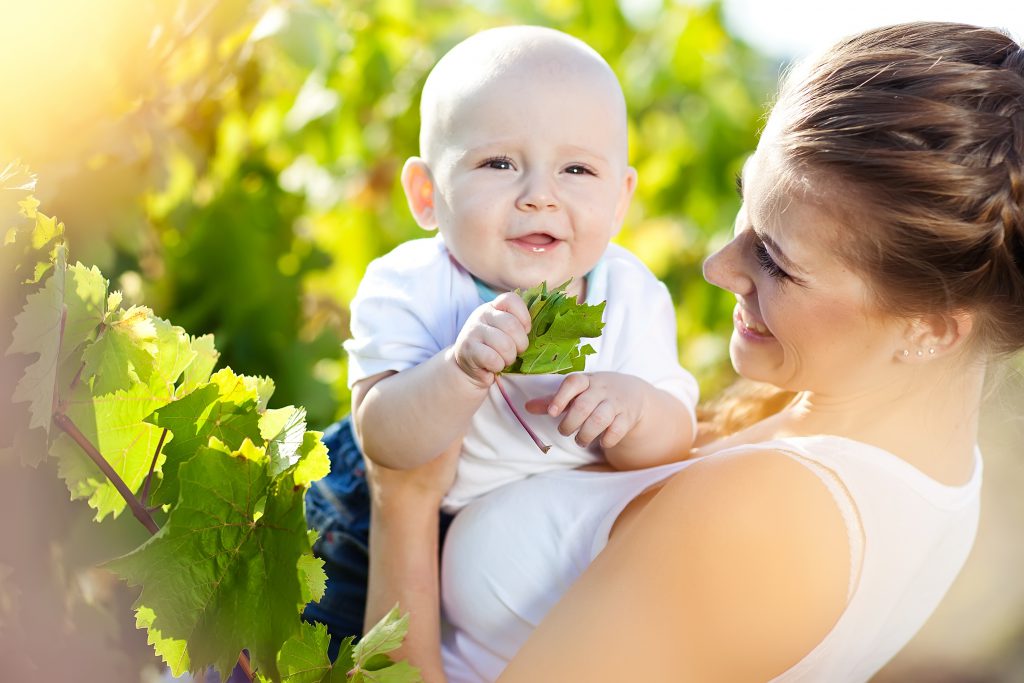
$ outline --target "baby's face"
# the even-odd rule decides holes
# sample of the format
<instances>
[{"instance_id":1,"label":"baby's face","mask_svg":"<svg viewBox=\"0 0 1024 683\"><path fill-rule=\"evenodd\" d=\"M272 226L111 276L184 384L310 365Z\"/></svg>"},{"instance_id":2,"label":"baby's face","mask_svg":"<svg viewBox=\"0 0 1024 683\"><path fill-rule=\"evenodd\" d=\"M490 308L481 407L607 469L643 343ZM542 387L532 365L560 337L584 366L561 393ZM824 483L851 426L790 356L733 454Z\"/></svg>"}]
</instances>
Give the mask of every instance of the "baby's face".
<instances>
[{"instance_id":1,"label":"baby's face","mask_svg":"<svg viewBox=\"0 0 1024 683\"><path fill-rule=\"evenodd\" d=\"M460 100L441 128L437 150L430 162L435 184L435 218L451 253L470 272L498 291L532 287L544 280L553 287L572 277L577 286L600 258L620 224L632 194L636 174L626 163L626 126L621 113L621 96L606 80L585 75L550 76L510 75L493 81Z\"/></svg>"}]
</instances>

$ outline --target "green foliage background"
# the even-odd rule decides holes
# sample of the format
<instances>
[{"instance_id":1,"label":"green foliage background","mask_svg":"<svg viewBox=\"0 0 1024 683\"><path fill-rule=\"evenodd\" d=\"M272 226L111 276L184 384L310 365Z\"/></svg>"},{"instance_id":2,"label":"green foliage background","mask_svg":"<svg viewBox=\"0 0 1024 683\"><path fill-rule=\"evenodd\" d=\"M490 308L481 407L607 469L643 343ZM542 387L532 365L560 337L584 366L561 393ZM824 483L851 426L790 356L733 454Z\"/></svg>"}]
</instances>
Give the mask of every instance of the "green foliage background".
<instances>
[{"instance_id":1,"label":"green foliage background","mask_svg":"<svg viewBox=\"0 0 1024 683\"><path fill-rule=\"evenodd\" d=\"M144 303L194 334L214 333L225 364L239 372L268 374L277 381L276 403L306 405L312 425L323 426L348 409L342 342L347 334L347 307L367 262L401 242L423 234L410 217L397 180L403 160L417 151L419 89L431 65L452 45L478 29L509 23L543 24L577 35L605 55L622 81L631 113L632 161L641 177L636 199L618 241L634 250L668 283L678 303L681 353L709 391L719 386L729 374L723 333L729 326L730 297L703 284L699 262L728 229L737 206L732 179L755 142L755 130L775 74L772 65L725 32L717 2L698 7L669 1L644 13L628 10L635 3L497 0L463 4L433 0L249 2L134 4L125 0L100 2L120 18L119 31L73 46L93 55L99 104L66 110L30 97L0 145L0 157L20 158L38 172L41 209L64 220L77 258L100 266L133 302ZM49 132L42 136L34 106L48 106ZM49 79L45 73L25 85L34 89Z\"/></svg>"},{"instance_id":2,"label":"green foliage background","mask_svg":"<svg viewBox=\"0 0 1024 683\"><path fill-rule=\"evenodd\" d=\"M65 222L73 259L99 267L130 304L144 304L194 335L213 333L224 364L239 374L272 376L278 385L271 406L304 405L312 428L321 428L349 409L341 342L347 336L349 303L367 262L405 240L422 235L410 217L397 181L402 162L417 151L418 93L430 66L450 47L478 29L513 23L543 24L578 36L604 54L623 83L630 112L631 161L639 172L639 188L618 241L633 250L668 284L677 304L681 359L697 376L707 397L731 380L726 345L733 297L703 283L700 261L728 235L738 203L732 181L751 150L780 66L745 45L724 28L719 2L672 0L318 0L36 0L0 3L0 166L18 157L37 173L40 210ZM131 597L96 564L138 545L146 537L131 519L112 520L101 532L74 506L48 460L30 473L16 463L0 462L0 662L12 661L5 633L13 614L38 642L39 658L56 649L49 680L136 680L128 672L154 666L151 651L129 618ZM1024 559L1024 545L1004 542L1020 536L1019 484L1020 388L1014 385L990 430L986 466L998 483L978 543L973 582L945 603L947 628L917 639L920 662L942 653L966 663L984 661L975 680L1007 680L1021 675L1024 627L1014 605L1024 604L1007 552ZM12 377L0 377L0 427L21 415L9 402ZM0 349L9 343L12 291L1 291ZM895 669L876 680L921 680L930 669ZM981 601L990 617L988 626L976 628ZM965 622L988 640L958 631ZM12 583L11 576L30 576L35 583Z\"/></svg>"}]
</instances>

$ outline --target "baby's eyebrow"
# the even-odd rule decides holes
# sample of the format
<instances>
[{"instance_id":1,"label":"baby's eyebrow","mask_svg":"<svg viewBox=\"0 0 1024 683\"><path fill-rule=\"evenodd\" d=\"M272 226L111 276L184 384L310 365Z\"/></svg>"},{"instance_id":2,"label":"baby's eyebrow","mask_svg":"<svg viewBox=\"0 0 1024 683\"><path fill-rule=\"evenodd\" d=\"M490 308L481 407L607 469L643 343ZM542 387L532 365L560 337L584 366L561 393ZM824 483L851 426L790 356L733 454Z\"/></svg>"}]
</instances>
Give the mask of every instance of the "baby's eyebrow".
<instances>
[{"instance_id":1,"label":"baby's eyebrow","mask_svg":"<svg viewBox=\"0 0 1024 683\"><path fill-rule=\"evenodd\" d=\"M604 161L608 161L608 156L593 149L570 144L562 146L558 149L561 153L581 155Z\"/></svg>"}]
</instances>

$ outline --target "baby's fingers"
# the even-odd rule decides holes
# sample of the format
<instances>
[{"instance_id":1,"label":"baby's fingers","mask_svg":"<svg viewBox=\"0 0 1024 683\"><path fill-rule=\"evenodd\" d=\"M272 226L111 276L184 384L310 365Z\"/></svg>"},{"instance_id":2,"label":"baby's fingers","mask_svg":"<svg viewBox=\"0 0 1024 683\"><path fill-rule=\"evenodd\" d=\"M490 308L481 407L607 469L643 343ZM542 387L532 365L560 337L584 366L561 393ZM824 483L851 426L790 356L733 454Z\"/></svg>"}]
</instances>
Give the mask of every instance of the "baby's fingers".
<instances>
[{"instance_id":1,"label":"baby's fingers","mask_svg":"<svg viewBox=\"0 0 1024 683\"><path fill-rule=\"evenodd\" d=\"M575 398L586 391L590 388L590 380L588 376L582 373L576 373L568 376L562 383L556 393L550 400L547 409L548 414L553 417L559 416Z\"/></svg>"},{"instance_id":2,"label":"baby's fingers","mask_svg":"<svg viewBox=\"0 0 1024 683\"><path fill-rule=\"evenodd\" d=\"M614 424L616 413L611 404L606 401L601 401L592 411L580 427L575 438L576 442L581 446L588 446Z\"/></svg>"},{"instance_id":3,"label":"baby's fingers","mask_svg":"<svg viewBox=\"0 0 1024 683\"><path fill-rule=\"evenodd\" d=\"M528 332L531 328L532 322L531 317L524 301L519 295L514 292L507 292L496 297L492 303L493 307L500 311L503 311L512 315L523 326L524 330Z\"/></svg>"},{"instance_id":4,"label":"baby's fingers","mask_svg":"<svg viewBox=\"0 0 1024 683\"><path fill-rule=\"evenodd\" d=\"M529 399L525 404L526 410L532 414L545 414L548 412L548 408L554 396L546 396L542 397Z\"/></svg>"}]
</instances>

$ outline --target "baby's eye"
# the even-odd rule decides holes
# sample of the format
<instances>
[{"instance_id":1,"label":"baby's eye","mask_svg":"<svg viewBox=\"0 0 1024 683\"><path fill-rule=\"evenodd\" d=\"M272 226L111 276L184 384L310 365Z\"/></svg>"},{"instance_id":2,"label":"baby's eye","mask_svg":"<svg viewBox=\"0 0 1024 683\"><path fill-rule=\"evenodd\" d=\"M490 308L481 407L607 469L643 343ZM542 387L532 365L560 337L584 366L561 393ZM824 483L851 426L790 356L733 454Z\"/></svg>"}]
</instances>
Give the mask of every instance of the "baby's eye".
<instances>
[{"instance_id":1,"label":"baby's eye","mask_svg":"<svg viewBox=\"0 0 1024 683\"><path fill-rule=\"evenodd\" d=\"M511 159L506 156L501 156L499 157L494 157L486 159L480 166L482 168L484 167L499 170L513 170L514 166Z\"/></svg>"},{"instance_id":2,"label":"baby's eye","mask_svg":"<svg viewBox=\"0 0 1024 683\"><path fill-rule=\"evenodd\" d=\"M580 164L573 164L575 165L568 166L565 170L566 173L574 175L597 175L594 171L588 167Z\"/></svg>"}]
</instances>

